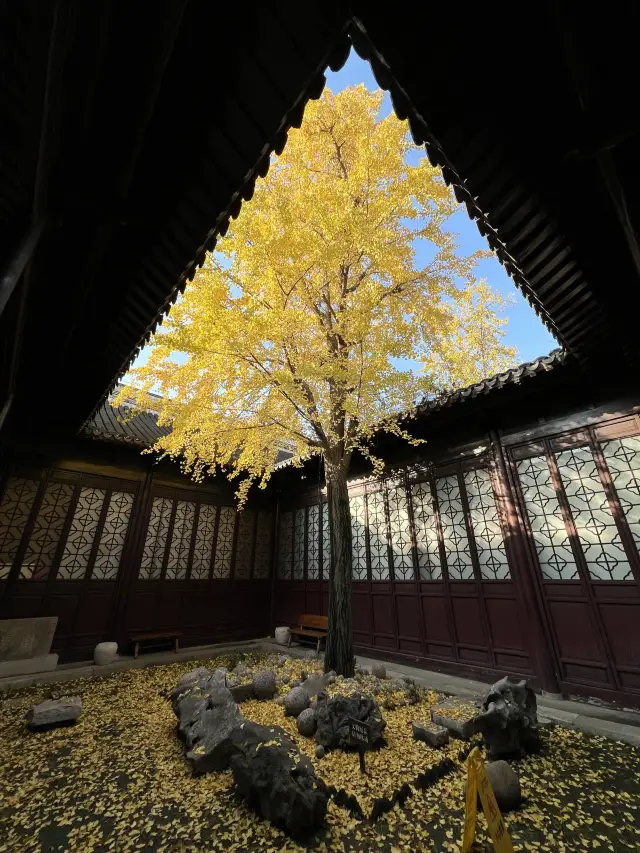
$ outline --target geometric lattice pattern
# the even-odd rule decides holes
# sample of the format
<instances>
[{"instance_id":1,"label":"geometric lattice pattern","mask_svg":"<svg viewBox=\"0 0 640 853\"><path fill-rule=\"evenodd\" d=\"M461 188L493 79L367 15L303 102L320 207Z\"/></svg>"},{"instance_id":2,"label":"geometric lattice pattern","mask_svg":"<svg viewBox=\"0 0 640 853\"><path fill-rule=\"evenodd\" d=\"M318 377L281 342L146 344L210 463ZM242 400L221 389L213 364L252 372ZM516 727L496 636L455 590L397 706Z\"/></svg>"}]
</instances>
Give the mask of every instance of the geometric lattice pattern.
<instances>
[{"instance_id":1,"label":"geometric lattice pattern","mask_svg":"<svg viewBox=\"0 0 640 853\"><path fill-rule=\"evenodd\" d=\"M249 579L251 576L251 570L255 516L255 511L245 509L239 514L234 575L235 579Z\"/></svg>"},{"instance_id":2,"label":"geometric lattice pattern","mask_svg":"<svg viewBox=\"0 0 640 853\"><path fill-rule=\"evenodd\" d=\"M195 515L196 503L189 501L177 501L174 522L165 573L165 578L169 580L183 580L187 577L188 562Z\"/></svg>"},{"instance_id":3,"label":"geometric lattice pattern","mask_svg":"<svg viewBox=\"0 0 640 853\"><path fill-rule=\"evenodd\" d=\"M47 578L53 562L73 493L73 488L70 484L51 481L47 483L30 538L21 566L20 577L26 579L42 580Z\"/></svg>"},{"instance_id":4,"label":"geometric lattice pattern","mask_svg":"<svg viewBox=\"0 0 640 853\"><path fill-rule=\"evenodd\" d=\"M414 571L410 522L406 492L403 484L389 488L388 494L389 516L391 532L391 539L393 566L393 573L395 581L406 580L414 580Z\"/></svg>"},{"instance_id":5,"label":"geometric lattice pattern","mask_svg":"<svg viewBox=\"0 0 640 853\"><path fill-rule=\"evenodd\" d=\"M350 498L351 527L352 539L352 578L355 580L367 580L367 557L366 548L365 515L364 496L360 495Z\"/></svg>"},{"instance_id":6,"label":"geometric lattice pattern","mask_svg":"<svg viewBox=\"0 0 640 853\"><path fill-rule=\"evenodd\" d=\"M139 579L155 580L160 579L161 575L172 509L172 500L165 497L154 497L151 512L146 534L145 543L139 573Z\"/></svg>"},{"instance_id":7,"label":"geometric lattice pattern","mask_svg":"<svg viewBox=\"0 0 640 853\"><path fill-rule=\"evenodd\" d=\"M315 504L308 508L308 528L307 532L308 540L307 567L307 576L309 580L317 580L320 576L320 559L319 552L320 548L319 535L319 505Z\"/></svg>"},{"instance_id":8,"label":"geometric lattice pattern","mask_svg":"<svg viewBox=\"0 0 640 853\"><path fill-rule=\"evenodd\" d=\"M293 560L293 575L294 579L304 579L305 536L305 518L306 512L304 508L299 508L295 513L294 551Z\"/></svg>"},{"instance_id":9,"label":"geometric lattice pattern","mask_svg":"<svg viewBox=\"0 0 640 853\"><path fill-rule=\"evenodd\" d=\"M586 446L557 453L558 467L589 573L592 579L607 580L633 580L632 572L598 472L592 450Z\"/></svg>"},{"instance_id":10,"label":"geometric lattice pattern","mask_svg":"<svg viewBox=\"0 0 640 853\"><path fill-rule=\"evenodd\" d=\"M124 547L126 535L131 516L135 496L129 492L113 491L111 496L95 559L90 576L91 580L116 580Z\"/></svg>"},{"instance_id":11,"label":"geometric lattice pattern","mask_svg":"<svg viewBox=\"0 0 640 853\"><path fill-rule=\"evenodd\" d=\"M258 514L258 519L256 531L256 542L254 572L254 578L261 579L265 579L269 577L270 571L271 547L273 523L273 517L269 512L260 511Z\"/></svg>"},{"instance_id":12,"label":"geometric lattice pattern","mask_svg":"<svg viewBox=\"0 0 640 853\"><path fill-rule=\"evenodd\" d=\"M602 448L619 500L637 549L640 551L640 437L627 437L602 442Z\"/></svg>"},{"instance_id":13,"label":"geometric lattice pattern","mask_svg":"<svg viewBox=\"0 0 640 853\"><path fill-rule=\"evenodd\" d=\"M88 567L101 512L106 495L106 490L90 487L81 487L78 499L57 574L58 579L73 580L82 579Z\"/></svg>"},{"instance_id":14,"label":"geometric lattice pattern","mask_svg":"<svg viewBox=\"0 0 640 853\"><path fill-rule=\"evenodd\" d=\"M233 545L236 517L236 513L234 508L230 506L220 506L218 529L214 562L213 577L217 579L224 579L231 577L231 567L233 552Z\"/></svg>"},{"instance_id":15,"label":"geometric lattice pattern","mask_svg":"<svg viewBox=\"0 0 640 853\"><path fill-rule=\"evenodd\" d=\"M481 575L483 579L495 580L508 579L510 574L498 512L490 474L487 468L464 472L464 480L469 507L469 512Z\"/></svg>"},{"instance_id":16,"label":"geometric lattice pattern","mask_svg":"<svg viewBox=\"0 0 640 853\"><path fill-rule=\"evenodd\" d=\"M293 550L293 513L291 511L282 513L279 524L278 551L278 578L283 579L290 579Z\"/></svg>"},{"instance_id":17,"label":"geometric lattice pattern","mask_svg":"<svg viewBox=\"0 0 640 853\"><path fill-rule=\"evenodd\" d=\"M517 461L517 467L521 488L542 575L546 580L572 580L579 577L578 571L561 511L560 505L545 455Z\"/></svg>"},{"instance_id":18,"label":"geometric lattice pattern","mask_svg":"<svg viewBox=\"0 0 640 853\"><path fill-rule=\"evenodd\" d=\"M420 482L411 486L412 502L419 571L421 580L440 580L442 576L437 527L435 518L431 488L429 482Z\"/></svg>"},{"instance_id":19,"label":"geometric lattice pattern","mask_svg":"<svg viewBox=\"0 0 640 853\"><path fill-rule=\"evenodd\" d=\"M19 546L39 485L39 481L20 477L11 477L8 482L0 506L0 580L7 578L9 574Z\"/></svg>"},{"instance_id":20,"label":"geometric lattice pattern","mask_svg":"<svg viewBox=\"0 0 640 853\"><path fill-rule=\"evenodd\" d=\"M390 576L389 565L389 552L388 545L384 495L383 491L367 494L368 523L371 570L371 579L375 581L388 580Z\"/></svg>"},{"instance_id":21,"label":"geometric lattice pattern","mask_svg":"<svg viewBox=\"0 0 640 853\"><path fill-rule=\"evenodd\" d=\"M209 578L212 551L215 531L216 507L209 504L200 504L195 543L190 575L190 579L205 580Z\"/></svg>"},{"instance_id":22,"label":"geometric lattice pattern","mask_svg":"<svg viewBox=\"0 0 640 853\"><path fill-rule=\"evenodd\" d=\"M325 580L328 580L330 576L331 554L331 540L329 522L329 514L328 503L322 504L322 574Z\"/></svg>"},{"instance_id":23,"label":"geometric lattice pattern","mask_svg":"<svg viewBox=\"0 0 640 853\"><path fill-rule=\"evenodd\" d=\"M437 479L436 488L445 555L448 575L450 580L468 580L474 578L474 573L460 491L459 481L455 474Z\"/></svg>"}]
</instances>

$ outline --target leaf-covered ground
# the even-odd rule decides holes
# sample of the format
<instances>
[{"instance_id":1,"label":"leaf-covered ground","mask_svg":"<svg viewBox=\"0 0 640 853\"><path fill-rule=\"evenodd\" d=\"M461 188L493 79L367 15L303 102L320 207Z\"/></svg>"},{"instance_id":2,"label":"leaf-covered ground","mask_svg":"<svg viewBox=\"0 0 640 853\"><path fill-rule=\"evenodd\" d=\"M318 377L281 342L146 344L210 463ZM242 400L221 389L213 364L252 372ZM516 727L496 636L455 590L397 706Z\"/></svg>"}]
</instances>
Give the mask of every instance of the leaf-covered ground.
<instances>
[{"instance_id":1,"label":"leaf-covered ground","mask_svg":"<svg viewBox=\"0 0 640 853\"><path fill-rule=\"evenodd\" d=\"M232 665L235 661L224 658L129 671L105 679L25 689L2 701L0 717L0 851L209 851L296 851L306 849L254 816L234 794L230 771L194 778L183 756L167 694L181 674L199 665ZM387 796L448 755L459 768L425 791L415 790L402 809L397 806L373 825L331 802L327 828L307 846L316 851L457 851L461 849L464 769L458 757L461 744L455 741L442 751L411 740L411 722L428 718L430 708L443 697L426 692L418 705L406 705L406 693L388 683L377 697L384 707L389 747L367 757L368 776L360 776L357 754L333 753L318 761L315 757L314 741L299 737L294 722L276 702L246 702L241 708L247 718L283 726L312 759L322 779L355 795L366 813L376 797ZM640 752L629 746L557 727L544 730L545 753L513 764L521 779L525 801L524 808L506 818L515 849L556 852L640 850ZM75 726L32 735L25 727L25 715L30 706L63 691L65 695L81 694L84 713ZM290 686L281 682L320 668L318 662L292 660L278 670L281 694ZM480 817L477 850L492 850ZM356 683L333 684L330 691L346 693L360 688ZM253 663L274 667L275 655ZM365 678L360 686L375 686Z\"/></svg>"}]
</instances>

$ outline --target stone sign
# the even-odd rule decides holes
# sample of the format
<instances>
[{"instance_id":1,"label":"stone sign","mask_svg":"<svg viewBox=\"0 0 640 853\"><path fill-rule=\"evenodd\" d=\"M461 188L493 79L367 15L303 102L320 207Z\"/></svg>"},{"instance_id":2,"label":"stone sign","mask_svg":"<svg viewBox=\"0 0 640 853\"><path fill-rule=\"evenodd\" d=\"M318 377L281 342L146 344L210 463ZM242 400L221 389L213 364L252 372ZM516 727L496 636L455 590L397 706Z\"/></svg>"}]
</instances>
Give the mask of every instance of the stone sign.
<instances>
[{"instance_id":1,"label":"stone sign","mask_svg":"<svg viewBox=\"0 0 640 853\"><path fill-rule=\"evenodd\" d=\"M0 662L20 660L43 657L49 654L57 624L58 616L0 620Z\"/></svg>"}]
</instances>

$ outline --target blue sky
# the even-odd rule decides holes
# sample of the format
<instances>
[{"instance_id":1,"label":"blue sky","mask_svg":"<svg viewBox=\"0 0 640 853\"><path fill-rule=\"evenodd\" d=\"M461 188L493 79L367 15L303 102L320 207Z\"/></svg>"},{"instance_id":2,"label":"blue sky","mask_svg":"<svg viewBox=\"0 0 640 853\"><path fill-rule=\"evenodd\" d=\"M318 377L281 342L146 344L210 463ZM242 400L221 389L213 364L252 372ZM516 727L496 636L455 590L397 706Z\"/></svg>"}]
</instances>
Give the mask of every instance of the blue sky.
<instances>
[{"instance_id":1,"label":"blue sky","mask_svg":"<svg viewBox=\"0 0 640 853\"><path fill-rule=\"evenodd\" d=\"M517 348L520 361L529 361L547 353L558 345L509 278L496 258L492 256L480 261L475 269L477 277L486 279L492 288L504 294L512 294L515 302L505 311L508 318L505 342ZM379 89L371 71L369 63L361 59L352 51L346 65L338 72L327 71L327 85L335 93L347 87L364 83L368 90ZM447 228L458 234L458 244L462 254L468 255L479 249L488 249L486 242L479 233L475 222L469 219L465 207L461 208L449 221ZM428 261L428 249L416 245L416 262L419 267ZM150 347L145 347L132 366L138 366L146 361ZM383 106L383 116L391 112L391 102L387 93Z\"/></svg>"}]
</instances>

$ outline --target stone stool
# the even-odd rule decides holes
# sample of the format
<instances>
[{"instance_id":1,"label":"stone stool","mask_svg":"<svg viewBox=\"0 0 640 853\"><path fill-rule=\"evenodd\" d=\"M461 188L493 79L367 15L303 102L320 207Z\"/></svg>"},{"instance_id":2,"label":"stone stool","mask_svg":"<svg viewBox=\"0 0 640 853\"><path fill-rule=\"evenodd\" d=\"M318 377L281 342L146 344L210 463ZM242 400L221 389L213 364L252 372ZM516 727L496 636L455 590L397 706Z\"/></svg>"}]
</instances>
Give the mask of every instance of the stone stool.
<instances>
[{"instance_id":1,"label":"stone stool","mask_svg":"<svg viewBox=\"0 0 640 853\"><path fill-rule=\"evenodd\" d=\"M94 661L97 666L105 666L115 661L118 657L118 644L115 642L102 642L97 644L94 651Z\"/></svg>"}]
</instances>

